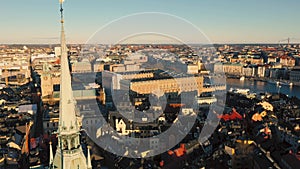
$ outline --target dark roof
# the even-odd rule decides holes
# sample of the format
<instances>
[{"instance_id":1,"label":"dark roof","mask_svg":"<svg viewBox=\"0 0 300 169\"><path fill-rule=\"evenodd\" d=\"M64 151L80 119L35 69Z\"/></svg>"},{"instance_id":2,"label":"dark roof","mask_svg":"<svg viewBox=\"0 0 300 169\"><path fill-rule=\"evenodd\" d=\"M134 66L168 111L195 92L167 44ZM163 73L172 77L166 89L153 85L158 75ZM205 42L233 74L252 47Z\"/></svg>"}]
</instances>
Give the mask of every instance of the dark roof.
<instances>
[{"instance_id":1,"label":"dark roof","mask_svg":"<svg viewBox=\"0 0 300 169\"><path fill-rule=\"evenodd\" d=\"M285 164L289 165L290 168L294 169L298 169L300 165L300 160L296 158L293 154L287 154L282 156L282 161L285 161Z\"/></svg>"},{"instance_id":2,"label":"dark roof","mask_svg":"<svg viewBox=\"0 0 300 169\"><path fill-rule=\"evenodd\" d=\"M256 162L260 167L261 168L269 168L273 166L272 162L268 159L264 153L261 154L263 155L254 155L254 159Z\"/></svg>"},{"instance_id":3,"label":"dark roof","mask_svg":"<svg viewBox=\"0 0 300 169\"><path fill-rule=\"evenodd\" d=\"M22 125L24 126L18 126L16 127L16 131L20 133L20 134L24 134L25 136L26 132L26 125Z\"/></svg>"}]
</instances>

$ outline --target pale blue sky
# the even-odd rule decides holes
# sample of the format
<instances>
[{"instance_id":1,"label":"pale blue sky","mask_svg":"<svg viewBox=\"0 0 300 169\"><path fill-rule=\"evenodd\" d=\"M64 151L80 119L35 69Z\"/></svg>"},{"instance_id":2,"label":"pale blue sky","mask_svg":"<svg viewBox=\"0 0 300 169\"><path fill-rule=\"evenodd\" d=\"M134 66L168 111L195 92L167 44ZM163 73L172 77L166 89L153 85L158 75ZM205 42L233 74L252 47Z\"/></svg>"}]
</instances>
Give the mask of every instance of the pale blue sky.
<instances>
[{"instance_id":1,"label":"pale blue sky","mask_svg":"<svg viewBox=\"0 0 300 169\"><path fill-rule=\"evenodd\" d=\"M65 13L67 38L69 43L85 43L94 32L111 21L130 14L142 12L162 12L178 16L187 20L200 29L212 42L217 43L276 43L280 40L290 37L300 39L300 24L299 20L300 12L299 8L300 4L299 0L229 0L105 0L65 0ZM7 0L1 2L0 11L0 20L1 24L0 39L0 43L58 43L59 29L59 7L58 0ZM185 32L187 38L194 36L188 32ZM119 31L122 31L122 27L118 27ZM132 25L133 29L138 26ZM114 37L114 32L110 36ZM190 41L194 41L191 37ZM178 32L185 30L178 30Z\"/></svg>"}]
</instances>

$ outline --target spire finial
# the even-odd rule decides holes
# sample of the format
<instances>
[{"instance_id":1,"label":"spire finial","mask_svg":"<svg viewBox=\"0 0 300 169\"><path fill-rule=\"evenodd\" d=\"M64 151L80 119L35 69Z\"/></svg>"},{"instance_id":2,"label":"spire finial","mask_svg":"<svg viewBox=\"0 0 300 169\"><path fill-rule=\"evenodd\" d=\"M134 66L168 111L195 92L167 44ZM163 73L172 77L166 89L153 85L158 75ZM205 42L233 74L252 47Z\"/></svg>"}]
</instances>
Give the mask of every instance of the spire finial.
<instances>
[{"instance_id":1,"label":"spire finial","mask_svg":"<svg viewBox=\"0 0 300 169\"><path fill-rule=\"evenodd\" d=\"M61 23L64 23L63 14L63 4L64 0L59 0L60 4L60 8L61 18Z\"/></svg>"}]
</instances>

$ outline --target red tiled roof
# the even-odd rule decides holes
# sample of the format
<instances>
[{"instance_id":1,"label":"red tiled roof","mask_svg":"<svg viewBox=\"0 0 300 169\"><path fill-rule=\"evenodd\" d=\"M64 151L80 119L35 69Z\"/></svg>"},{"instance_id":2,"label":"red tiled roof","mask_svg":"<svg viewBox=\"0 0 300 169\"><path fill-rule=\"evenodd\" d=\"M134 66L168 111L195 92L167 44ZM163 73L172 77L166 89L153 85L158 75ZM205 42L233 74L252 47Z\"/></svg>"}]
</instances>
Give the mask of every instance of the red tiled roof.
<instances>
[{"instance_id":1,"label":"red tiled roof","mask_svg":"<svg viewBox=\"0 0 300 169\"><path fill-rule=\"evenodd\" d=\"M186 152L185 145L184 144L180 144L180 147L174 150L175 151L169 150L168 153L171 157L174 153L176 156L176 157L180 157L184 155Z\"/></svg>"},{"instance_id":2,"label":"red tiled roof","mask_svg":"<svg viewBox=\"0 0 300 169\"><path fill-rule=\"evenodd\" d=\"M164 161L162 161L164 160L160 161L160 167L163 167L164 165Z\"/></svg>"},{"instance_id":3,"label":"red tiled roof","mask_svg":"<svg viewBox=\"0 0 300 169\"><path fill-rule=\"evenodd\" d=\"M182 144L179 146L181 147L175 150L174 151L177 157L180 157L184 155L186 151L184 144Z\"/></svg>"},{"instance_id":4,"label":"red tiled roof","mask_svg":"<svg viewBox=\"0 0 300 169\"><path fill-rule=\"evenodd\" d=\"M218 118L220 118L226 121L238 119L242 120L240 119L244 118L237 112L235 108L233 108L231 114L227 114L218 116Z\"/></svg>"}]
</instances>

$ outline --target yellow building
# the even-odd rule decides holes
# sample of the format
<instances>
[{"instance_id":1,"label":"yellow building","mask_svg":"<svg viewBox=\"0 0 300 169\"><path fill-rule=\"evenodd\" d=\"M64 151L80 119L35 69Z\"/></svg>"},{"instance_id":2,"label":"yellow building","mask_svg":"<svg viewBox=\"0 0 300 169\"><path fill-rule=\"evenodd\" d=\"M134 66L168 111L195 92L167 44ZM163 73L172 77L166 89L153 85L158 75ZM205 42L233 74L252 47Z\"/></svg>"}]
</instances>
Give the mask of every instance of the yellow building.
<instances>
[{"instance_id":1,"label":"yellow building","mask_svg":"<svg viewBox=\"0 0 300 169\"><path fill-rule=\"evenodd\" d=\"M243 71L243 65L241 64L236 63L238 64L224 64L223 67L223 71L228 74L232 74L241 75Z\"/></svg>"},{"instance_id":2,"label":"yellow building","mask_svg":"<svg viewBox=\"0 0 300 169\"><path fill-rule=\"evenodd\" d=\"M130 84L130 90L140 94L148 94L156 92L163 93L175 93L188 92L197 91L199 96L200 93L202 93L203 85L203 76L195 76L197 77L189 76L184 76L186 77L166 78L160 79L156 79L137 81L131 81Z\"/></svg>"}]
</instances>

